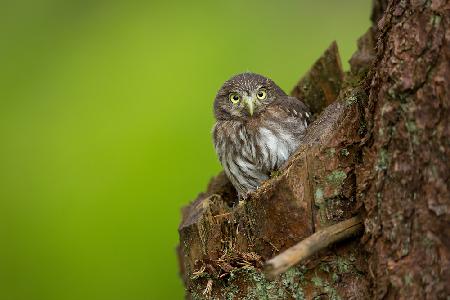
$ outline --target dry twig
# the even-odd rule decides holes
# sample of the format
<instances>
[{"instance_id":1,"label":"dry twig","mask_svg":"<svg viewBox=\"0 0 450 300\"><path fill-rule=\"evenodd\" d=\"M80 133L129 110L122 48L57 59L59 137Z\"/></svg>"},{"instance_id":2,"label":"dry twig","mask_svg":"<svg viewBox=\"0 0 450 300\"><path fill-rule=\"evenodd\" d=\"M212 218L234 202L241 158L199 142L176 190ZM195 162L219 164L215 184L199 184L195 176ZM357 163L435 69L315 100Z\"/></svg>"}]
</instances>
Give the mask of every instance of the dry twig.
<instances>
[{"instance_id":1,"label":"dry twig","mask_svg":"<svg viewBox=\"0 0 450 300\"><path fill-rule=\"evenodd\" d=\"M274 278L302 260L312 255L334 243L343 240L363 231L363 225L361 217L357 216L320 230L278 255L266 262L265 267L266 274L268 278Z\"/></svg>"}]
</instances>

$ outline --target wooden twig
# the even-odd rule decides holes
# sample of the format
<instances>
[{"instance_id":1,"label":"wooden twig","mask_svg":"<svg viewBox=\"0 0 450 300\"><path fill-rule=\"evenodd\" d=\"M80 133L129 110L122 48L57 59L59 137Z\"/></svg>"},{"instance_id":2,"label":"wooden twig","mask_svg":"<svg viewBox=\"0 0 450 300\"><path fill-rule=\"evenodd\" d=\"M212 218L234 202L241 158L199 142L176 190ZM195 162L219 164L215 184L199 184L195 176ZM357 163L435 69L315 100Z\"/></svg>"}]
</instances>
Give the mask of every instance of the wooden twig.
<instances>
[{"instance_id":1,"label":"wooden twig","mask_svg":"<svg viewBox=\"0 0 450 300\"><path fill-rule=\"evenodd\" d=\"M265 267L265 273L268 278L274 278L302 260L310 256L334 243L350 237L362 232L363 228L363 223L361 217L357 216L320 230L266 262Z\"/></svg>"}]
</instances>

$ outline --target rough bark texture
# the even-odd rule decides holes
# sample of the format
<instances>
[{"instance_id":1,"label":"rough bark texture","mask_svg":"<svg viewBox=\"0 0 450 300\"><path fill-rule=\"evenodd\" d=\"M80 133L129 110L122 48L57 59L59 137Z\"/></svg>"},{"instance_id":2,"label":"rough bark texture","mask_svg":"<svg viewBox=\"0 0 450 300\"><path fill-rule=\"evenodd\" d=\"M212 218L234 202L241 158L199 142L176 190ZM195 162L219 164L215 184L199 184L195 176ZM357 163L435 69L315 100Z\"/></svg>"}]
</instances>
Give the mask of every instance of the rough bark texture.
<instances>
[{"instance_id":1,"label":"rough bark texture","mask_svg":"<svg viewBox=\"0 0 450 300\"><path fill-rule=\"evenodd\" d=\"M369 128L363 148L362 163L357 170L358 200L364 203L366 214L366 233L364 241L370 253L369 261L373 285L372 290L374 298L401 299L444 299L450 295L449 253L450 239L450 192L449 188L450 164L450 133L449 116L450 93L449 89L450 67L449 45L450 37L450 7L448 1L389 1L384 13L377 23L378 37L376 62L368 79L367 91L369 100L365 113Z\"/></svg>"},{"instance_id":2,"label":"rough bark texture","mask_svg":"<svg viewBox=\"0 0 450 300\"><path fill-rule=\"evenodd\" d=\"M320 59L315 63L311 69L298 83L291 92L291 95L299 99L303 99L310 109L313 114L318 114L327 106L333 102L337 97L341 88L344 75L342 70L341 63L336 42L333 42Z\"/></svg>"},{"instance_id":3,"label":"rough bark texture","mask_svg":"<svg viewBox=\"0 0 450 300\"><path fill-rule=\"evenodd\" d=\"M212 180L206 192L185 208L179 230L180 234L179 260L188 299L314 299L381 299L445 299L449 294L450 203L449 186L450 167L449 88L449 4L445 1L399 1L376 1L372 15L374 25L358 42L358 50L351 59L351 73L343 74L336 45L331 46L294 88L292 94L304 98L316 114L316 119L309 128L301 146L276 176L265 182L248 200L237 203L235 191L223 173ZM340 243L321 252L273 281L266 279L262 271L263 262L269 259L320 229L361 213L365 220L365 233L363 237Z\"/></svg>"}]
</instances>

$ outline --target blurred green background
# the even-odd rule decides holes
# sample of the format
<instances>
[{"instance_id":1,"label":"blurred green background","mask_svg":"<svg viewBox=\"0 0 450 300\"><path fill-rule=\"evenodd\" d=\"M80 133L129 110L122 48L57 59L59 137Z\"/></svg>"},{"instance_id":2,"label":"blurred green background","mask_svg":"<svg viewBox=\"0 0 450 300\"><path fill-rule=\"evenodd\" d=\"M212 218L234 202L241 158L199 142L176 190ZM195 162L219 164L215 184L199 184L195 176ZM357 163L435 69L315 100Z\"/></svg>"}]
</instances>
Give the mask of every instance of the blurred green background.
<instances>
[{"instance_id":1,"label":"blurred green background","mask_svg":"<svg viewBox=\"0 0 450 300\"><path fill-rule=\"evenodd\" d=\"M134 1L2 0L0 6L0 300L32 299L183 299L183 287L179 278L175 249L178 239L177 227L180 220L180 208L202 191L210 178L220 170L210 139L210 131L213 124L212 101L220 85L233 74L249 70L267 75L288 91L333 39L338 41L345 67L356 46L356 40L369 26L370 0L274 1Z\"/></svg>"}]
</instances>

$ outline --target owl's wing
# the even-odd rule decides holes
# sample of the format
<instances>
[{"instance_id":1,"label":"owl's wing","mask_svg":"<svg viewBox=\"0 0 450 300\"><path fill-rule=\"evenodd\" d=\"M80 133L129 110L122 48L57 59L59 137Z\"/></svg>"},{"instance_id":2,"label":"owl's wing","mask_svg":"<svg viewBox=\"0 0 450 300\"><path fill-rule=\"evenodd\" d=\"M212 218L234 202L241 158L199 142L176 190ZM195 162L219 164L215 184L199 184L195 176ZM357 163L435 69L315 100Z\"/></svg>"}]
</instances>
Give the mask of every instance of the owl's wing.
<instances>
[{"instance_id":1,"label":"owl's wing","mask_svg":"<svg viewBox=\"0 0 450 300\"><path fill-rule=\"evenodd\" d=\"M288 96L279 100L277 104L287 115L289 117L298 118L300 122L305 123L308 125L313 121L313 117L311 112L307 105L300 100L294 97Z\"/></svg>"}]
</instances>

